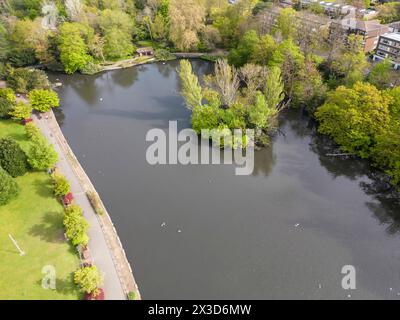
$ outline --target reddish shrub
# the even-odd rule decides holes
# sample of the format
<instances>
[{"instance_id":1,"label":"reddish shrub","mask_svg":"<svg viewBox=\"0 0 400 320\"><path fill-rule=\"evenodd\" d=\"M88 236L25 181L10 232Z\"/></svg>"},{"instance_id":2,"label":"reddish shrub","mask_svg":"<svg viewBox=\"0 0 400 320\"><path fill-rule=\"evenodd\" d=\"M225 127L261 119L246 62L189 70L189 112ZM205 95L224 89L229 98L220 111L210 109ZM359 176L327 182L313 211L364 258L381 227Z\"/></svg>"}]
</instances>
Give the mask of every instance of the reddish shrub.
<instances>
[{"instance_id":1,"label":"reddish shrub","mask_svg":"<svg viewBox=\"0 0 400 320\"><path fill-rule=\"evenodd\" d=\"M64 205L68 205L71 204L74 198L72 193L70 192L63 197L63 201Z\"/></svg>"},{"instance_id":2,"label":"reddish shrub","mask_svg":"<svg viewBox=\"0 0 400 320\"><path fill-rule=\"evenodd\" d=\"M105 294L104 289L100 288L96 290L98 291L96 295L95 295L92 293L86 293L85 296L85 300L105 300Z\"/></svg>"},{"instance_id":3,"label":"reddish shrub","mask_svg":"<svg viewBox=\"0 0 400 320\"><path fill-rule=\"evenodd\" d=\"M27 118L29 119L24 119L22 120L22 124L25 125L28 123L32 122L34 120L31 118Z\"/></svg>"}]
</instances>

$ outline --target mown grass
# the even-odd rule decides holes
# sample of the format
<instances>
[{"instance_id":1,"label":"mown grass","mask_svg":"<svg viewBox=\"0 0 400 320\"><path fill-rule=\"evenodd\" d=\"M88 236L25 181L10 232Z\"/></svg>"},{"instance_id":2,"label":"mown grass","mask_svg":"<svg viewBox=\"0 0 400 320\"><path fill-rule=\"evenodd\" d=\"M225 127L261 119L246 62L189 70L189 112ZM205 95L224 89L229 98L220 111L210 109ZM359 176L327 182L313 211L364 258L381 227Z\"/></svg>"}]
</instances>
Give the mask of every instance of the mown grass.
<instances>
[{"instance_id":1,"label":"mown grass","mask_svg":"<svg viewBox=\"0 0 400 320\"><path fill-rule=\"evenodd\" d=\"M16 179L21 190L19 196L6 205L0 207L0 299L80 299L81 295L73 283L72 274L79 266L79 261L74 248L63 238L63 207L54 196L50 176L44 172L30 172ZM23 126L12 121L0 120L0 137L10 137L18 141L25 151L30 147ZM44 276L42 269L46 265L54 266L56 273L56 290L42 289L42 280ZM10 233L26 253L24 256L20 256L18 251L9 238Z\"/></svg>"}]
</instances>

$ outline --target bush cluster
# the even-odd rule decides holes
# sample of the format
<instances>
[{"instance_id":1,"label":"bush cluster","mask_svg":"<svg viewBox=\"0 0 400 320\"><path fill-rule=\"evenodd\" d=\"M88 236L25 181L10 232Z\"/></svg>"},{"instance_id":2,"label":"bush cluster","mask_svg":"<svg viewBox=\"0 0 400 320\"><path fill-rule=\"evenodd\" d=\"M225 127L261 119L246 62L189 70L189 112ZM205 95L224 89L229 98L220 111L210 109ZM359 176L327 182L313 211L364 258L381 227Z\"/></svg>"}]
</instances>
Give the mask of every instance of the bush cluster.
<instances>
[{"instance_id":1,"label":"bush cluster","mask_svg":"<svg viewBox=\"0 0 400 320\"><path fill-rule=\"evenodd\" d=\"M80 206L76 205L70 205L65 209L65 213L63 223L66 230L66 236L71 242L74 246L79 246L77 245L85 246L88 244L89 238L87 232L89 225L85 218L83 216L83 212Z\"/></svg>"}]
</instances>

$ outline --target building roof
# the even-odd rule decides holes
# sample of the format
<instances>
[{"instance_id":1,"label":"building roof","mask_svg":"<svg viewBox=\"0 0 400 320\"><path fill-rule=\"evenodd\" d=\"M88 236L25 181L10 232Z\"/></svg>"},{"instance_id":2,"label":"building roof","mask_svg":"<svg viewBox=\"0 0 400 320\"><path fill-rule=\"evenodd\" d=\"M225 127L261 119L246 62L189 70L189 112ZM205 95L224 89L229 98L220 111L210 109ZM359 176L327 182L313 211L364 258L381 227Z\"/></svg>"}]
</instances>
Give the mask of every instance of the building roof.
<instances>
[{"instance_id":1,"label":"building roof","mask_svg":"<svg viewBox=\"0 0 400 320\"><path fill-rule=\"evenodd\" d=\"M143 48L138 48L136 51L139 53L144 52L148 52L153 51L153 48L151 47L141 47Z\"/></svg>"},{"instance_id":2,"label":"building roof","mask_svg":"<svg viewBox=\"0 0 400 320\"><path fill-rule=\"evenodd\" d=\"M396 22L389 23L388 26L394 28L398 28L396 29L400 28L400 21L396 21Z\"/></svg>"},{"instance_id":3,"label":"building roof","mask_svg":"<svg viewBox=\"0 0 400 320\"><path fill-rule=\"evenodd\" d=\"M380 21L374 20L365 21L363 20L358 20L356 25L357 29L367 32L385 27L383 25L378 22Z\"/></svg>"},{"instance_id":4,"label":"building roof","mask_svg":"<svg viewBox=\"0 0 400 320\"><path fill-rule=\"evenodd\" d=\"M387 34L383 34L382 36L389 39L393 40L398 41L400 42L400 33L385 33Z\"/></svg>"}]
</instances>

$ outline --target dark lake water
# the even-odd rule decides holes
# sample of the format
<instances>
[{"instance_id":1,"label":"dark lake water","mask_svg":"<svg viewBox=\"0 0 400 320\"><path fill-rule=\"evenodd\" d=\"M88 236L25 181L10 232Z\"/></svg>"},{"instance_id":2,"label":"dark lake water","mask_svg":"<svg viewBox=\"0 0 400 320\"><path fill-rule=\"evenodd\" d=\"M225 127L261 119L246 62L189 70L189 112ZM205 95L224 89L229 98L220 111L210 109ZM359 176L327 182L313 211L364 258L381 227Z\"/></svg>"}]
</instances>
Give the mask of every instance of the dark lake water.
<instances>
[{"instance_id":1,"label":"dark lake water","mask_svg":"<svg viewBox=\"0 0 400 320\"><path fill-rule=\"evenodd\" d=\"M108 209L125 249L143 297L147 299L248 299L315 299L400 298L400 205L396 194L391 193L375 181L371 169L365 162L353 159L346 160L325 156L330 142L316 134L313 124L298 111L285 112L281 117L280 130L270 147L256 152L254 173L249 176L236 176L232 165L175 165L153 166L147 164L145 156L148 145L145 140L146 132L153 128L168 128L168 120L178 120L180 128L190 127L190 113L183 105L176 73L177 62L168 62L109 72L94 76L74 75L51 75L52 80L59 78L64 85L59 90L62 107L57 113L62 129L72 148L95 185ZM344 265L353 265L356 270L356 290L344 290L341 285L342 277L341 270ZM193 60L193 66L198 75L210 72L211 64Z\"/></svg>"}]
</instances>

